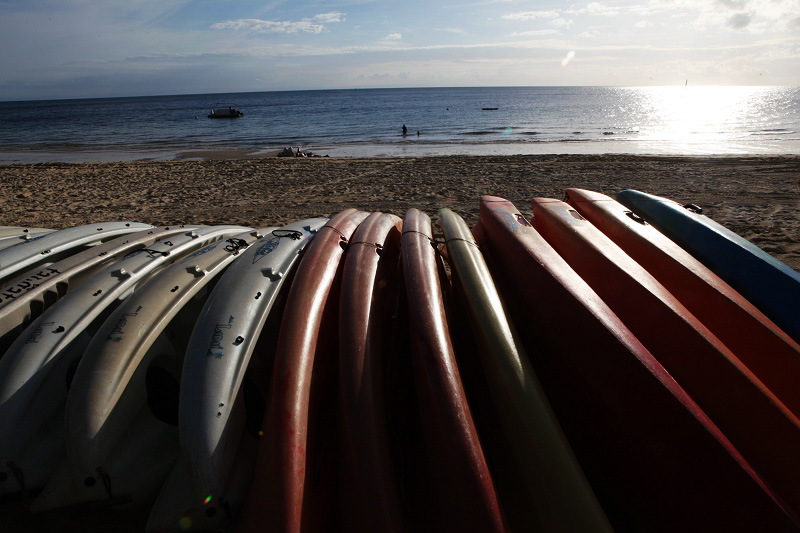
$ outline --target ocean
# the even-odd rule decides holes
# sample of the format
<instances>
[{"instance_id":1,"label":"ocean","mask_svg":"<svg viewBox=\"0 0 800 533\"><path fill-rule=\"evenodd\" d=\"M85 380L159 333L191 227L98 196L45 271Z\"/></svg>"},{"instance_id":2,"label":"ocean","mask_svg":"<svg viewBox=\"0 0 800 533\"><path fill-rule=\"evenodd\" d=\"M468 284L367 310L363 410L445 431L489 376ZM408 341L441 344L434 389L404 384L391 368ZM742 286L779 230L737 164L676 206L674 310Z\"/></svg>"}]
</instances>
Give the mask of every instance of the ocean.
<instances>
[{"instance_id":1,"label":"ocean","mask_svg":"<svg viewBox=\"0 0 800 533\"><path fill-rule=\"evenodd\" d=\"M523 87L368 89L269 92L36 101L0 102L0 163L107 161L174 159L185 152L232 149L266 153L289 146L329 156L386 156L620 153L670 155L800 154L800 87L686 87ZM208 119L209 110L233 106L245 114L239 119Z\"/></svg>"}]
</instances>

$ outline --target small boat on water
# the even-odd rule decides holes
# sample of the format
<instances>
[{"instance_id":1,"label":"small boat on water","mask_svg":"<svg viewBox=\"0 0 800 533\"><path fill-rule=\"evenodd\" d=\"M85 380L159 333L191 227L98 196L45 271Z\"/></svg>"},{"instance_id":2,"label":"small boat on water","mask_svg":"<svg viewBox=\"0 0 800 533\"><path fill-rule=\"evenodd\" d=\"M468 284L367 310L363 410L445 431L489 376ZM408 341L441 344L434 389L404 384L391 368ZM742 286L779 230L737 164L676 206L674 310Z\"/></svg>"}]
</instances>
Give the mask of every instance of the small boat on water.
<instances>
[{"instance_id":1,"label":"small boat on water","mask_svg":"<svg viewBox=\"0 0 800 533\"><path fill-rule=\"evenodd\" d=\"M226 109L225 108L217 109L212 109L207 118L239 118L245 114L231 106Z\"/></svg>"}]
</instances>

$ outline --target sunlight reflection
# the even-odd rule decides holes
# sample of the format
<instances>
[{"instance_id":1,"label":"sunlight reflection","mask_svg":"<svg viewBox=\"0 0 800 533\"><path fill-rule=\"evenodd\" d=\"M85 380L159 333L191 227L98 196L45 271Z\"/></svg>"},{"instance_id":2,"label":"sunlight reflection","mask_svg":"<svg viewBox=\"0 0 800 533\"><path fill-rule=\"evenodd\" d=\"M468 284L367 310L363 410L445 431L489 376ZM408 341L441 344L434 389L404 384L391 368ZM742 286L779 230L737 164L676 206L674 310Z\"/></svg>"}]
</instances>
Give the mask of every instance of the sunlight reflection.
<instances>
[{"instance_id":1,"label":"sunlight reflection","mask_svg":"<svg viewBox=\"0 0 800 533\"><path fill-rule=\"evenodd\" d=\"M723 87L703 86L701 87L670 87L644 88L639 91L640 116L643 120L639 130L643 140L667 142L671 144L683 145L687 148L694 146L722 145L753 134L758 134L758 131L744 131L736 125L749 124L752 118L763 114L766 110L760 108L764 89L760 87Z\"/></svg>"}]
</instances>

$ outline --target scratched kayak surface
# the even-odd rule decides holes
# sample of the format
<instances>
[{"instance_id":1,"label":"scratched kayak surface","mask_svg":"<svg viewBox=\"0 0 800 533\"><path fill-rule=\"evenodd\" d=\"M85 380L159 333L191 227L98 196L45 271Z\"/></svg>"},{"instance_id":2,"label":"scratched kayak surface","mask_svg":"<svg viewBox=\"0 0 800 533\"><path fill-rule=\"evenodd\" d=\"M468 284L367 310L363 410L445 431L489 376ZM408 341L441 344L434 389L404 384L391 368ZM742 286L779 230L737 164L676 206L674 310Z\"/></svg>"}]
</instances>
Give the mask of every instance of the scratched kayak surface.
<instances>
[{"instance_id":1,"label":"scratched kayak surface","mask_svg":"<svg viewBox=\"0 0 800 533\"><path fill-rule=\"evenodd\" d=\"M253 408L252 396L262 397L268 389L265 383L269 374L267 367L271 363L275 347L259 340L268 335L281 316L280 296L286 292L302 251L328 219L316 218L299 221L268 232L259 240L241 253L221 277L197 318L188 343L181 378L178 419L181 455L163 486L148 518L148 530L170 530L189 518L195 527L215 530L226 525L241 506L254 466L263 409Z\"/></svg>"},{"instance_id":2,"label":"scratched kayak surface","mask_svg":"<svg viewBox=\"0 0 800 533\"><path fill-rule=\"evenodd\" d=\"M263 230L248 230L199 249L173 264L130 296L107 318L90 343L75 372L65 406L65 461L34 503L34 508L43 510L83 502L102 502L123 496L134 504L149 496L161 486L178 453L178 435L175 429L180 372L190 331L214 281L240 253L255 242Z\"/></svg>"},{"instance_id":3,"label":"scratched kayak surface","mask_svg":"<svg viewBox=\"0 0 800 533\"><path fill-rule=\"evenodd\" d=\"M59 304L51 307L30 324L10 347L0 362L0 449L5 477L0 485L0 494L16 491L40 488L49 479L64 453L64 405L75 369L94 334L112 309L160 270L184 255L215 241L228 237L245 229L239 226L206 226L173 236L170 241L157 243L107 267L94 275L79 288L65 296Z\"/></svg>"}]
</instances>

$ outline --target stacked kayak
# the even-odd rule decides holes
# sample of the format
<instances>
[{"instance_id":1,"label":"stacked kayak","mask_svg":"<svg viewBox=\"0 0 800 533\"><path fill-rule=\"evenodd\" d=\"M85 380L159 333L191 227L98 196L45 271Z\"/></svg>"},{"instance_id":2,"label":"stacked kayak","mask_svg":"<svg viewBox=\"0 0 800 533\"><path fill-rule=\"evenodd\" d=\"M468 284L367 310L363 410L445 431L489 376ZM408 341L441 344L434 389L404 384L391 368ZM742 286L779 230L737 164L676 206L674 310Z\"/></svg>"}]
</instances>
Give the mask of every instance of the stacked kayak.
<instances>
[{"instance_id":1,"label":"stacked kayak","mask_svg":"<svg viewBox=\"0 0 800 533\"><path fill-rule=\"evenodd\" d=\"M62 530L79 521L85 531L106 531L124 520L127 531L553 531L800 531L800 297L800 275L713 221L670 200L635 191L622 191L618 201L598 192L568 188L565 199L532 198L528 216L503 197L481 196L477 223L471 228L455 211L440 209L437 224L417 208L398 215L348 209L331 217L301 220L283 227L199 226L155 227L130 221L64 229L0 227L0 508L20 516L10 531Z\"/></svg>"}]
</instances>

